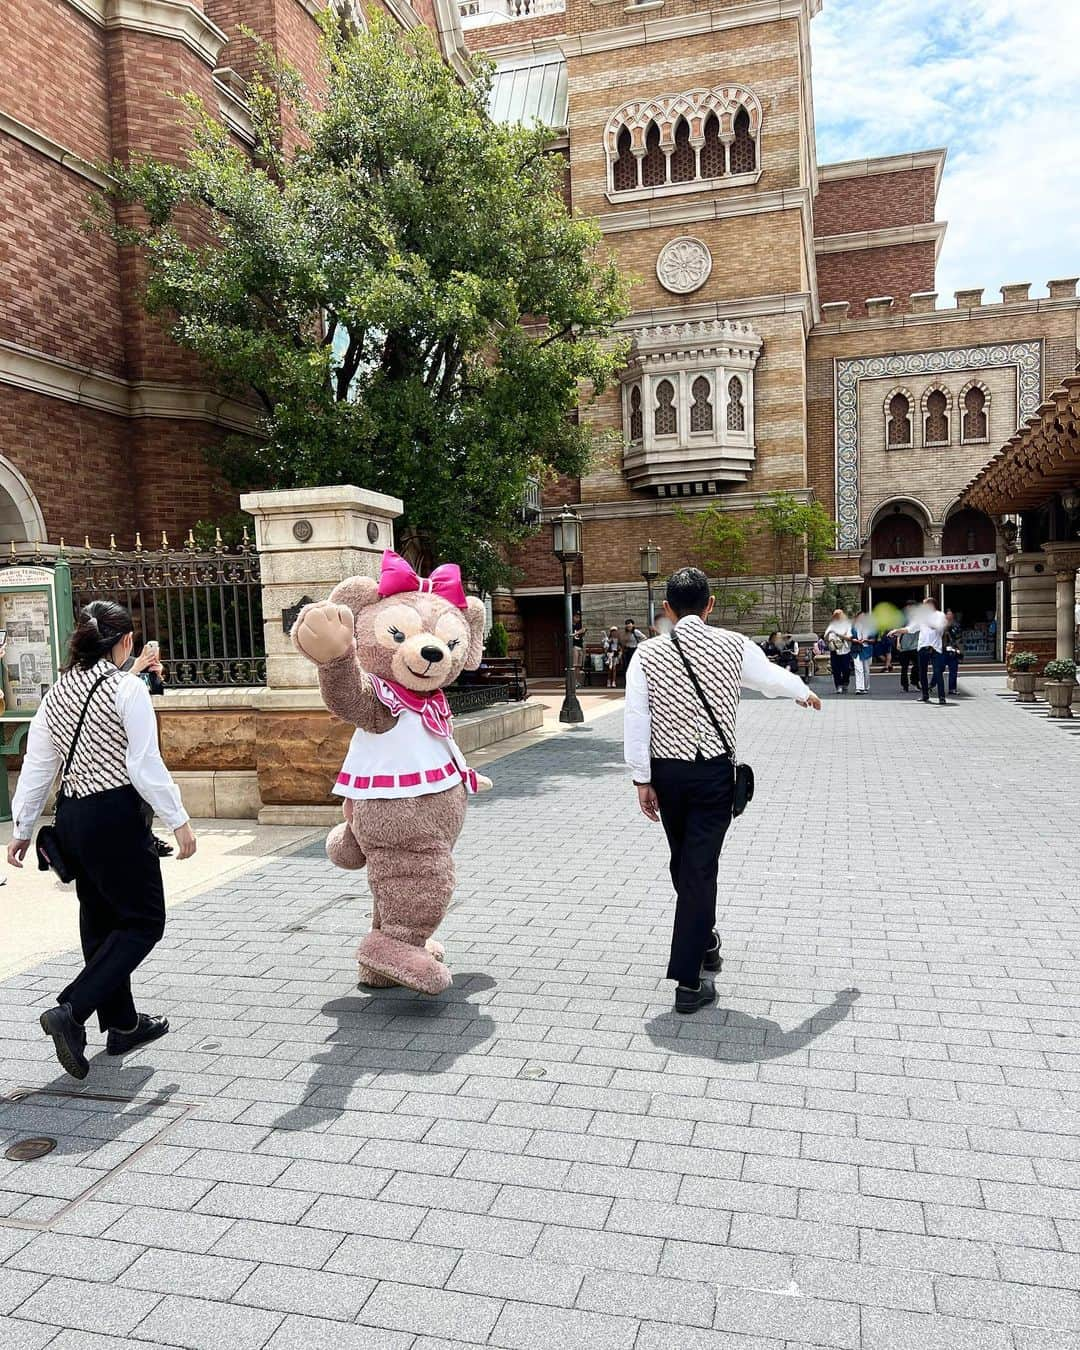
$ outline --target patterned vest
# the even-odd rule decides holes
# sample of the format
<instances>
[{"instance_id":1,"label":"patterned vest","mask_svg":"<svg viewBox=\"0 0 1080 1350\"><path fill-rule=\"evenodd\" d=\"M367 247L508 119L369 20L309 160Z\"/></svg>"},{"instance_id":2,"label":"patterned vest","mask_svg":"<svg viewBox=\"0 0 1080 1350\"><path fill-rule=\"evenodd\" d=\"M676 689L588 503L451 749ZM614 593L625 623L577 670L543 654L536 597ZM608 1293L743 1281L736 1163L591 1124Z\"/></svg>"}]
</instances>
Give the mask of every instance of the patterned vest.
<instances>
[{"instance_id":1,"label":"patterned vest","mask_svg":"<svg viewBox=\"0 0 1080 1350\"><path fill-rule=\"evenodd\" d=\"M694 688L678 651L666 635L641 643L635 659L641 663L648 689L651 724L650 756L693 761L699 752L705 760L726 754L724 746ZM743 638L738 634L694 621L678 625L678 640L716 717L734 751L736 720L741 688Z\"/></svg>"},{"instance_id":2,"label":"patterned vest","mask_svg":"<svg viewBox=\"0 0 1080 1350\"><path fill-rule=\"evenodd\" d=\"M126 765L127 735L115 705L119 681L132 677L121 672L105 660L87 672L77 667L63 675L45 696L46 722L50 738L62 762L66 762L80 713L95 682L107 671L106 677L96 690L81 730L66 789L69 796L82 797L128 785L130 780Z\"/></svg>"}]
</instances>

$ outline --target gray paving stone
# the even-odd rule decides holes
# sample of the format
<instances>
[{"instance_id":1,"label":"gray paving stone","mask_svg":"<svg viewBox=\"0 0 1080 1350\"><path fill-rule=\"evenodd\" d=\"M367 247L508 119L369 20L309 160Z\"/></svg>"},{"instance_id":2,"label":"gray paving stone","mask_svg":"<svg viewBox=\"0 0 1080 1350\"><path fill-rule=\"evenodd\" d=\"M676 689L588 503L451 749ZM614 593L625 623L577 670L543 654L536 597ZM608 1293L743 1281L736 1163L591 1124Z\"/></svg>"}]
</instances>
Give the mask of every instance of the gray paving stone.
<instances>
[{"instance_id":1,"label":"gray paving stone","mask_svg":"<svg viewBox=\"0 0 1080 1350\"><path fill-rule=\"evenodd\" d=\"M341 1244L343 1238L339 1232L305 1226L280 1224L243 1220L232 1224L212 1245L212 1255L238 1258L257 1263L262 1261L311 1269L321 1269Z\"/></svg>"},{"instance_id":2,"label":"gray paving stone","mask_svg":"<svg viewBox=\"0 0 1080 1350\"><path fill-rule=\"evenodd\" d=\"M282 1322L282 1314L190 1297L166 1296L157 1305L154 1310L138 1327L139 1337L188 1350L214 1350L227 1345L232 1350L261 1350Z\"/></svg>"},{"instance_id":3,"label":"gray paving stone","mask_svg":"<svg viewBox=\"0 0 1080 1350\"><path fill-rule=\"evenodd\" d=\"M942 1237L886 1232L863 1231L861 1235L861 1256L864 1261L877 1265L916 1269L947 1274L993 1277L997 1274L999 1257L989 1241L975 1241L954 1237Z\"/></svg>"},{"instance_id":4,"label":"gray paving stone","mask_svg":"<svg viewBox=\"0 0 1080 1350\"><path fill-rule=\"evenodd\" d=\"M22 1275L23 1279L33 1279L41 1286L18 1305L18 1313L21 1318L48 1323L60 1327L105 1334L130 1333L160 1301L160 1295L67 1278L54 1277L41 1284L39 1277ZM21 1273L2 1271L0 1275L0 1289L4 1288L5 1280Z\"/></svg>"},{"instance_id":5,"label":"gray paving stone","mask_svg":"<svg viewBox=\"0 0 1080 1350\"><path fill-rule=\"evenodd\" d=\"M627 1235L623 1233L570 1228L551 1225L544 1228L532 1252L537 1259L590 1269L612 1270L650 1274L657 1273L664 1248L664 1242L657 1238Z\"/></svg>"},{"instance_id":6,"label":"gray paving stone","mask_svg":"<svg viewBox=\"0 0 1080 1350\"><path fill-rule=\"evenodd\" d=\"M293 1266L262 1264L250 1275L233 1296L232 1302L278 1311L350 1321L354 1319L376 1286L375 1279L324 1271L314 1271Z\"/></svg>"},{"instance_id":7,"label":"gray paving stone","mask_svg":"<svg viewBox=\"0 0 1080 1350\"><path fill-rule=\"evenodd\" d=\"M935 1281L938 1310L945 1314L1062 1330L1080 1331L1080 1293L1055 1288L1045 1289L1028 1284L939 1276Z\"/></svg>"},{"instance_id":8,"label":"gray paving stone","mask_svg":"<svg viewBox=\"0 0 1080 1350\"><path fill-rule=\"evenodd\" d=\"M340 1321L306 1316L288 1315L266 1345L266 1350L415 1350L417 1343L410 1332L398 1332L367 1326L351 1326Z\"/></svg>"},{"instance_id":9,"label":"gray paving stone","mask_svg":"<svg viewBox=\"0 0 1080 1350\"><path fill-rule=\"evenodd\" d=\"M570 1345L584 1350L630 1350L634 1346L639 1324L635 1319L606 1313L556 1309L518 1302L509 1302L504 1307L489 1341L491 1345L513 1350L565 1350Z\"/></svg>"},{"instance_id":10,"label":"gray paving stone","mask_svg":"<svg viewBox=\"0 0 1080 1350\"><path fill-rule=\"evenodd\" d=\"M198 1203L197 1212L223 1217L297 1224L318 1198L315 1192L244 1185L237 1183L217 1183Z\"/></svg>"},{"instance_id":11,"label":"gray paving stone","mask_svg":"<svg viewBox=\"0 0 1080 1350\"><path fill-rule=\"evenodd\" d=\"M113 1280L130 1266L141 1253L141 1247L133 1244L46 1232L35 1237L7 1260L6 1268L31 1271L47 1275L70 1275L74 1273L81 1279L106 1282Z\"/></svg>"},{"instance_id":12,"label":"gray paving stone","mask_svg":"<svg viewBox=\"0 0 1080 1350\"><path fill-rule=\"evenodd\" d=\"M720 1286L717 1290L715 1325L717 1329L759 1336L780 1336L809 1345L843 1347L847 1350L860 1350L860 1317L858 1308L849 1303Z\"/></svg>"},{"instance_id":13,"label":"gray paving stone","mask_svg":"<svg viewBox=\"0 0 1080 1350\"><path fill-rule=\"evenodd\" d=\"M19 1320L6 1316L0 1316L0 1344L7 1350L43 1350L48 1344L55 1344L55 1339L59 1333L59 1328L39 1323Z\"/></svg>"},{"instance_id":14,"label":"gray paving stone","mask_svg":"<svg viewBox=\"0 0 1080 1350\"><path fill-rule=\"evenodd\" d=\"M444 1247L452 1242L466 1250L483 1251L512 1256L525 1256L531 1253L541 1232L541 1225L537 1222L486 1215L460 1214L449 1215L433 1211L426 1216L415 1231L415 1241Z\"/></svg>"},{"instance_id":15,"label":"gray paving stone","mask_svg":"<svg viewBox=\"0 0 1080 1350\"><path fill-rule=\"evenodd\" d=\"M357 1318L362 1324L395 1330L448 1337L484 1345L496 1323L502 1304L500 1299L469 1294L427 1289L418 1294L416 1287L379 1283Z\"/></svg>"},{"instance_id":16,"label":"gray paving stone","mask_svg":"<svg viewBox=\"0 0 1080 1350\"><path fill-rule=\"evenodd\" d=\"M522 1259L485 1253L465 1252L457 1264L446 1286L450 1290L487 1295L537 1304L572 1307L581 1287L585 1273L582 1269L535 1259Z\"/></svg>"},{"instance_id":17,"label":"gray paving stone","mask_svg":"<svg viewBox=\"0 0 1080 1350\"><path fill-rule=\"evenodd\" d=\"M143 1207L129 1209L113 1221L105 1231L108 1240L159 1247L180 1251L206 1252L232 1225L233 1220L209 1216Z\"/></svg>"},{"instance_id":18,"label":"gray paving stone","mask_svg":"<svg viewBox=\"0 0 1080 1350\"><path fill-rule=\"evenodd\" d=\"M655 1321L665 1321L682 1326L712 1327L716 1301L711 1287L707 1283L661 1276L590 1272L586 1276L577 1300L577 1307L594 1311L617 1310L622 1315Z\"/></svg>"},{"instance_id":19,"label":"gray paving stone","mask_svg":"<svg viewBox=\"0 0 1080 1350\"><path fill-rule=\"evenodd\" d=\"M863 1331L862 1350L909 1350L916 1346L921 1350L1012 1350L1013 1342L1008 1328L1000 1324L883 1309L866 1309L863 1313L862 1327ZM1038 1350L1049 1350L1049 1346L1039 1345Z\"/></svg>"},{"instance_id":20,"label":"gray paving stone","mask_svg":"<svg viewBox=\"0 0 1080 1350\"><path fill-rule=\"evenodd\" d=\"M217 1256L169 1251L152 1250L146 1252L124 1272L119 1283L127 1287L162 1293L195 1294L205 1298L226 1301L232 1297L255 1268L254 1262Z\"/></svg>"},{"instance_id":21,"label":"gray paving stone","mask_svg":"<svg viewBox=\"0 0 1080 1350\"><path fill-rule=\"evenodd\" d=\"M325 1265L325 1270L408 1284L443 1288L462 1255L458 1249L359 1235L352 1235L345 1238Z\"/></svg>"}]
</instances>

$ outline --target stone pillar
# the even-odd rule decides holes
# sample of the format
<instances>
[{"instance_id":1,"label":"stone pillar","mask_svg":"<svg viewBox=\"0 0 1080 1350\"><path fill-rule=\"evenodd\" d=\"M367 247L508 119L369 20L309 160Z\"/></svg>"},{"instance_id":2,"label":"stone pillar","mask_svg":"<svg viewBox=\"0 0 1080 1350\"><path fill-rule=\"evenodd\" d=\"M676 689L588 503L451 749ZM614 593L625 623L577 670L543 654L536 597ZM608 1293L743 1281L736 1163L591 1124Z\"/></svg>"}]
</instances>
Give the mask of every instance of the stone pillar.
<instances>
[{"instance_id":1,"label":"stone pillar","mask_svg":"<svg viewBox=\"0 0 1080 1350\"><path fill-rule=\"evenodd\" d=\"M1017 651L1030 650L1039 654L1041 664L1052 658L1056 647L1056 596L1054 571L1045 552L1028 552L1011 553L1007 561L1011 584L1011 609L1010 624L1007 634L1006 661Z\"/></svg>"},{"instance_id":2,"label":"stone pillar","mask_svg":"<svg viewBox=\"0 0 1080 1350\"><path fill-rule=\"evenodd\" d=\"M241 498L241 508L255 516L257 543L260 559L267 658L267 687L255 694L255 766L261 805L257 819L265 824L320 824L340 818L340 804L329 791L348 746L353 729L331 718L322 701L314 666L294 652L288 634L295 612L305 601L325 599L338 582L351 575L377 576L383 550L393 546L393 522L404 510L401 500L349 485L248 494Z\"/></svg>"},{"instance_id":3,"label":"stone pillar","mask_svg":"<svg viewBox=\"0 0 1080 1350\"><path fill-rule=\"evenodd\" d=\"M293 650L286 629L286 615L303 602L325 599L340 580L353 575L377 576L383 550L393 547L393 521L404 511L401 500L349 485L251 493L241 497L241 508L255 518L256 544L260 559L267 662L267 689L317 689L316 669Z\"/></svg>"},{"instance_id":4,"label":"stone pillar","mask_svg":"<svg viewBox=\"0 0 1080 1350\"><path fill-rule=\"evenodd\" d=\"M1048 542L1041 547L1049 559L1049 566L1053 569L1056 583L1055 605L1056 611L1055 638L1055 657L1059 660L1073 660L1075 653L1075 613L1077 574L1080 567L1080 544L1073 542Z\"/></svg>"}]
</instances>

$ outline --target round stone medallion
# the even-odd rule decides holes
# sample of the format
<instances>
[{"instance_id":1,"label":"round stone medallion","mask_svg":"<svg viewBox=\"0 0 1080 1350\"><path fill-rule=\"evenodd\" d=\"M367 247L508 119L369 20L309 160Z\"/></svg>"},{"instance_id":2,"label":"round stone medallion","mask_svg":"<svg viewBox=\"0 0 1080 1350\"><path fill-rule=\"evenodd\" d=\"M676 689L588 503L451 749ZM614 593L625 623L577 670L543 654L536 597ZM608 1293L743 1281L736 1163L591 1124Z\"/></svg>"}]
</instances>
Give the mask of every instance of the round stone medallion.
<instances>
[{"instance_id":1,"label":"round stone medallion","mask_svg":"<svg viewBox=\"0 0 1080 1350\"><path fill-rule=\"evenodd\" d=\"M685 236L670 241L662 248L657 258L656 273L661 285L669 291L678 294L690 293L700 288L710 276L712 265L712 256L705 243L695 237Z\"/></svg>"},{"instance_id":2,"label":"round stone medallion","mask_svg":"<svg viewBox=\"0 0 1080 1350\"><path fill-rule=\"evenodd\" d=\"M300 519L295 522L292 528L292 533L297 541L303 543L310 541L313 535L313 527L310 521L305 519Z\"/></svg>"}]
</instances>

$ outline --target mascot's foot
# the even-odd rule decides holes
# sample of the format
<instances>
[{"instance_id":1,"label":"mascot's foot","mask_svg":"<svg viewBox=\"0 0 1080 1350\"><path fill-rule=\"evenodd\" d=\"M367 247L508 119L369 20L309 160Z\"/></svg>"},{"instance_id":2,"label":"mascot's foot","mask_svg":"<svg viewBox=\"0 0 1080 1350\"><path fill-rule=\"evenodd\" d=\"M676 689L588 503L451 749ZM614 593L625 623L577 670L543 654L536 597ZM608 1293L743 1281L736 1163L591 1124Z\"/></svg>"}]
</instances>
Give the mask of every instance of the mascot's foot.
<instances>
[{"instance_id":1,"label":"mascot's foot","mask_svg":"<svg viewBox=\"0 0 1080 1350\"><path fill-rule=\"evenodd\" d=\"M380 974L358 961L358 984L364 987L377 989L395 987L396 981Z\"/></svg>"},{"instance_id":2,"label":"mascot's foot","mask_svg":"<svg viewBox=\"0 0 1080 1350\"><path fill-rule=\"evenodd\" d=\"M347 870L358 870L365 866L366 858L352 830L346 821L334 827L327 838L325 847L328 859L338 867Z\"/></svg>"},{"instance_id":3,"label":"mascot's foot","mask_svg":"<svg viewBox=\"0 0 1080 1350\"><path fill-rule=\"evenodd\" d=\"M425 947L428 952L437 961L441 963L445 961L445 949L443 944L430 937L425 943Z\"/></svg>"},{"instance_id":4,"label":"mascot's foot","mask_svg":"<svg viewBox=\"0 0 1080 1350\"><path fill-rule=\"evenodd\" d=\"M429 995L439 994L452 984L452 975L448 968L425 948L411 945L390 937L384 932L376 930L369 933L362 941L358 950L358 959L362 968L395 984Z\"/></svg>"}]
</instances>

